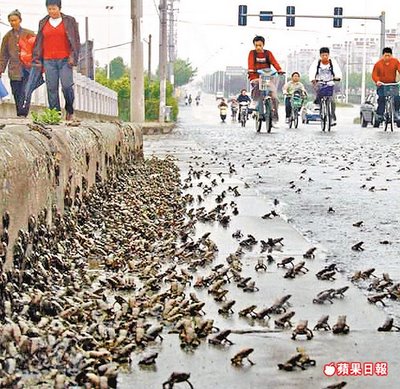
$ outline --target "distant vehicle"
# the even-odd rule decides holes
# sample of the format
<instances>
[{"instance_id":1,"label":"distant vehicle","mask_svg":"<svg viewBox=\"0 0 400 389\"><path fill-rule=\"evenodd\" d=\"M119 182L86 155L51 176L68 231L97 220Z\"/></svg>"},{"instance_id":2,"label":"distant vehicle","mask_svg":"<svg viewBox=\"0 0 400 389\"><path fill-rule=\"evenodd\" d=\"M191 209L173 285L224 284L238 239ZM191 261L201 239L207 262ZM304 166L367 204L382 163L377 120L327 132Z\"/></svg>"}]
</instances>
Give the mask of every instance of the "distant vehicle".
<instances>
[{"instance_id":1,"label":"distant vehicle","mask_svg":"<svg viewBox=\"0 0 400 389\"><path fill-rule=\"evenodd\" d=\"M336 94L335 97L336 101L341 103L345 103L346 101L346 95L344 94Z\"/></svg>"},{"instance_id":2,"label":"distant vehicle","mask_svg":"<svg viewBox=\"0 0 400 389\"><path fill-rule=\"evenodd\" d=\"M372 93L367 95L365 101L361 104L360 109L360 122L362 127L367 127L368 125L369 124L374 125L375 118L377 105L377 95L376 93Z\"/></svg>"},{"instance_id":3,"label":"distant vehicle","mask_svg":"<svg viewBox=\"0 0 400 389\"><path fill-rule=\"evenodd\" d=\"M301 112L302 123L308 124L309 122L316 121L320 121L319 106L320 105L313 103L315 102L308 102L303 108Z\"/></svg>"},{"instance_id":4,"label":"distant vehicle","mask_svg":"<svg viewBox=\"0 0 400 389\"><path fill-rule=\"evenodd\" d=\"M219 100L224 98L224 93L220 91L221 92L217 92L216 95L216 100Z\"/></svg>"}]
</instances>

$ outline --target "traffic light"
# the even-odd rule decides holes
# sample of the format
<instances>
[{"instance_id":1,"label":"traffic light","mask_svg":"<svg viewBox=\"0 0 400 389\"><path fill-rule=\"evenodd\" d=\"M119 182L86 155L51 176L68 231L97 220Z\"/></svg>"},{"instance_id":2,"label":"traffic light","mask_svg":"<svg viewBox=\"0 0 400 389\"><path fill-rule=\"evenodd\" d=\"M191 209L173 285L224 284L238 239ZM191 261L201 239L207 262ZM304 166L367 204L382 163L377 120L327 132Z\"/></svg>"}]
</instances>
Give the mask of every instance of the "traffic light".
<instances>
[{"instance_id":1,"label":"traffic light","mask_svg":"<svg viewBox=\"0 0 400 389\"><path fill-rule=\"evenodd\" d=\"M295 7L293 6L287 6L286 11L286 26L289 27L294 27L295 25Z\"/></svg>"},{"instance_id":2,"label":"traffic light","mask_svg":"<svg viewBox=\"0 0 400 389\"><path fill-rule=\"evenodd\" d=\"M246 26L247 24L247 5L239 5L238 23L239 26Z\"/></svg>"},{"instance_id":3,"label":"traffic light","mask_svg":"<svg viewBox=\"0 0 400 389\"><path fill-rule=\"evenodd\" d=\"M334 10L334 15L335 17L333 19L333 27L336 28L341 28L342 26L343 19L342 18L343 12L343 8L341 7L335 7Z\"/></svg>"},{"instance_id":4,"label":"traffic light","mask_svg":"<svg viewBox=\"0 0 400 389\"><path fill-rule=\"evenodd\" d=\"M273 21L273 12L271 11L260 11L260 16L259 14L260 21Z\"/></svg>"}]
</instances>

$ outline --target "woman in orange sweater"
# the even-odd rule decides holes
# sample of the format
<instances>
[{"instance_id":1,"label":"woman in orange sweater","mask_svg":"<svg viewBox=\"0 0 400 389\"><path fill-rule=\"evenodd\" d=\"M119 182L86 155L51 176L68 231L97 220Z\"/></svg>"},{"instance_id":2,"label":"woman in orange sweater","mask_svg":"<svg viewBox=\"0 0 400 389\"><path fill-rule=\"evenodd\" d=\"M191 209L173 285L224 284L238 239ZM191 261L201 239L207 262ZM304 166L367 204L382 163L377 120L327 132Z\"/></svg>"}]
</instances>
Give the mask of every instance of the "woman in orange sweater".
<instances>
[{"instance_id":1,"label":"woman in orange sweater","mask_svg":"<svg viewBox=\"0 0 400 389\"><path fill-rule=\"evenodd\" d=\"M377 87L378 101L378 109L377 107L378 122L377 123L379 127L379 122L383 121L383 116L385 107L384 86L383 84L388 83L396 83L396 78L398 71L400 74L400 64L399 60L393 57L391 48L387 47L383 49L382 57L374 66L372 74L372 80L376 83ZM400 101L398 85L394 92L395 121L399 122L399 115Z\"/></svg>"}]
</instances>

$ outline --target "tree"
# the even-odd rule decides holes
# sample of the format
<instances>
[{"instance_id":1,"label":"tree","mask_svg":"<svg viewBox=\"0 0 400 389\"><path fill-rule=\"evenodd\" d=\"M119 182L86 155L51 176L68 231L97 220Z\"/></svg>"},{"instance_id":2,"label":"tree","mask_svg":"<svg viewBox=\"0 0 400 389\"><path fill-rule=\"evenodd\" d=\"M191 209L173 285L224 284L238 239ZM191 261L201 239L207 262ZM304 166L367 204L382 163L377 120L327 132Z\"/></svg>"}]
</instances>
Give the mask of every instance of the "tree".
<instances>
[{"instance_id":1,"label":"tree","mask_svg":"<svg viewBox=\"0 0 400 389\"><path fill-rule=\"evenodd\" d=\"M181 59L177 59L174 63L174 82L177 87L184 85L188 83L194 78L197 73L197 68L193 69L193 68L191 64L188 59L185 61Z\"/></svg>"},{"instance_id":2,"label":"tree","mask_svg":"<svg viewBox=\"0 0 400 389\"><path fill-rule=\"evenodd\" d=\"M126 73L127 69L126 65L124 64L123 59L122 57L115 57L110 63L110 79L112 80L116 80L120 78Z\"/></svg>"},{"instance_id":3,"label":"tree","mask_svg":"<svg viewBox=\"0 0 400 389\"><path fill-rule=\"evenodd\" d=\"M118 93L118 98L119 118L125 121L129 121L130 117L130 75L127 68L122 76L115 80L109 79L107 78L106 69L98 67L96 69L96 81ZM157 121L159 116L159 97L160 93L159 86L159 80L152 80L151 82L146 74L145 79L145 117L146 121ZM172 107L172 113L171 117L174 122L177 118L178 112L178 104L177 99L173 97L173 86L167 81L166 100L167 105Z\"/></svg>"}]
</instances>

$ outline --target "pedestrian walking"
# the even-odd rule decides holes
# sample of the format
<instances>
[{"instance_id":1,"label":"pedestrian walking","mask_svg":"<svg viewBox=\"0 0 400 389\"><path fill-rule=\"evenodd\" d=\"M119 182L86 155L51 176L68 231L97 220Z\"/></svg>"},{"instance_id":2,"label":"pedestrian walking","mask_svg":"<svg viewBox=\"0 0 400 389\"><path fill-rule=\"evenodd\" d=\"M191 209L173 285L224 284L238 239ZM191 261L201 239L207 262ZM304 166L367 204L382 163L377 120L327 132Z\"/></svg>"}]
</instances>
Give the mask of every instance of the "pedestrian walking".
<instances>
[{"instance_id":1,"label":"pedestrian walking","mask_svg":"<svg viewBox=\"0 0 400 389\"><path fill-rule=\"evenodd\" d=\"M16 113L18 117L27 117L29 110L29 104L24 105L25 89L30 70L32 57L32 51L35 35L33 31L21 27L22 17L20 11L16 9L8 15L8 20L12 29L5 35L2 41L0 52L0 77L7 67L12 93L14 97L16 109Z\"/></svg>"},{"instance_id":2,"label":"pedestrian walking","mask_svg":"<svg viewBox=\"0 0 400 389\"><path fill-rule=\"evenodd\" d=\"M46 78L46 84L49 104L49 108L61 111L59 92L59 83L61 82L62 90L65 100L66 120L73 120L74 107L73 70L73 66L77 66L80 47L80 41L78 25L74 17L61 13L61 0L46 0L46 4L48 15L42 19L39 23L38 33L33 52L33 66L39 66L43 64Z\"/></svg>"}]
</instances>

